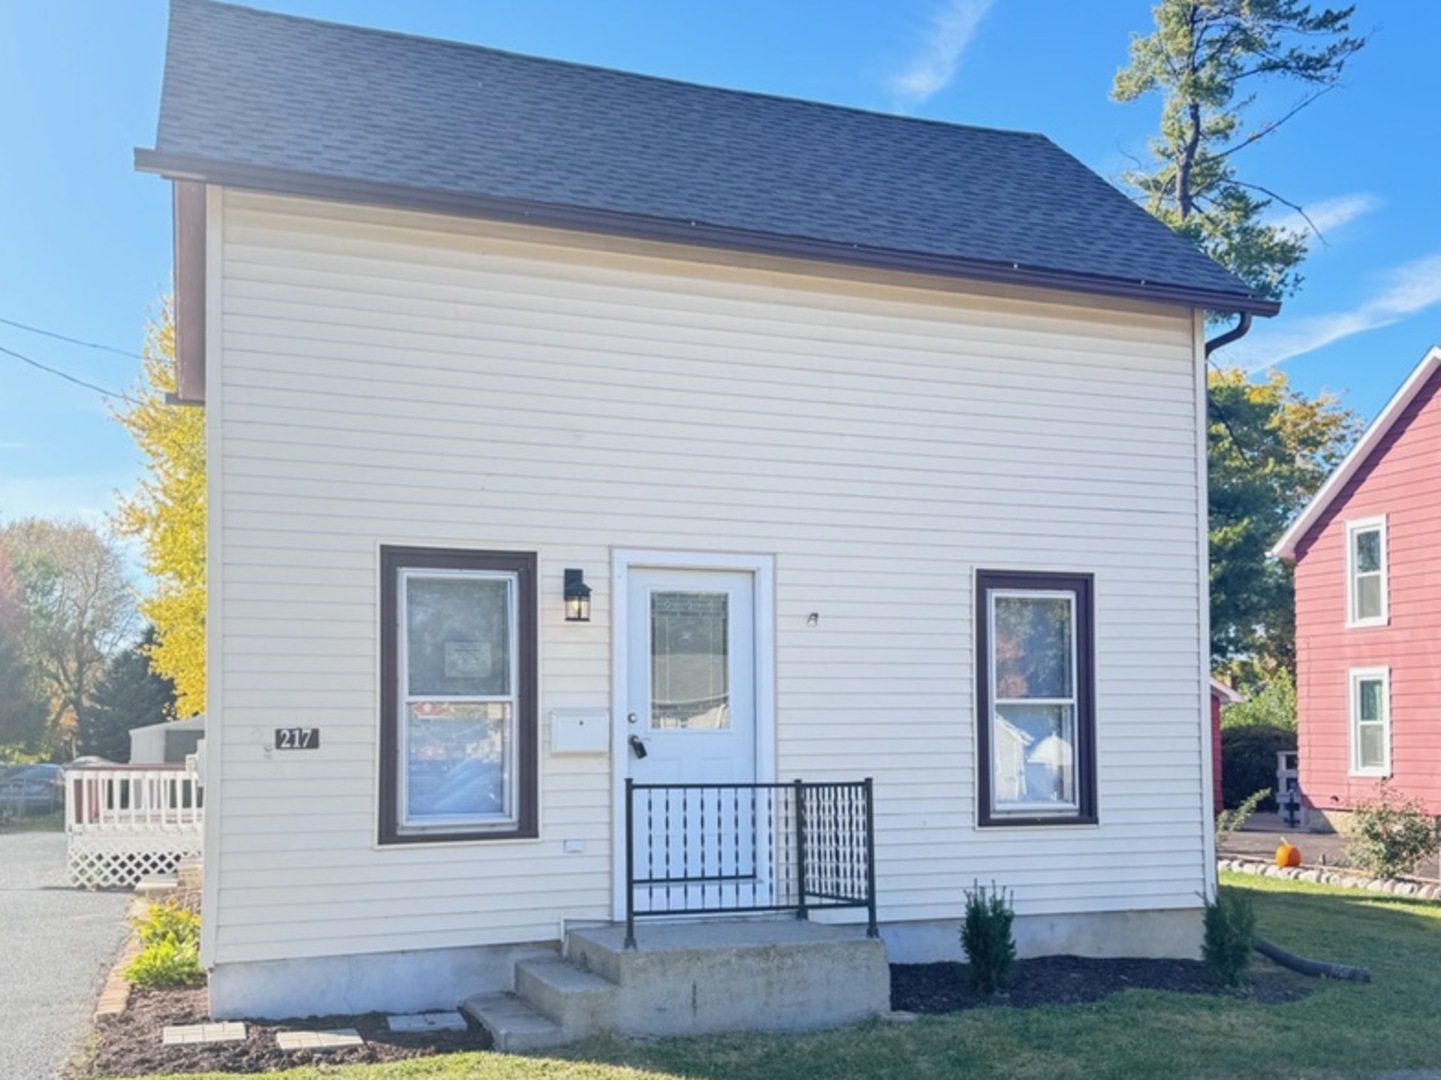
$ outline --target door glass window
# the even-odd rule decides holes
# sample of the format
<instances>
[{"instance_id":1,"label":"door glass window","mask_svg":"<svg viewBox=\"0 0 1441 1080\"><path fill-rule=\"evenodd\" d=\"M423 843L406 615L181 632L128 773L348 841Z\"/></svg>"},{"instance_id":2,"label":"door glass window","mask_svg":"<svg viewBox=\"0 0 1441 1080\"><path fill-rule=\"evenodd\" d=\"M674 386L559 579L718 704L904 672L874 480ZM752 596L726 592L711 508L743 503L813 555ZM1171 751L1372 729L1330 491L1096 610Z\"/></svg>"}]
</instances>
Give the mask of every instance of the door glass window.
<instances>
[{"instance_id":1,"label":"door glass window","mask_svg":"<svg viewBox=\"0 0 1441 1080\"><path fill-rule=\"evenodd\" d=\"M728 595L722 592L676 591L653 591L650 598L651 652L651 683L650 728L656 730L726 730L730 728L729 644Z\"/></svg>"}]
</instances>

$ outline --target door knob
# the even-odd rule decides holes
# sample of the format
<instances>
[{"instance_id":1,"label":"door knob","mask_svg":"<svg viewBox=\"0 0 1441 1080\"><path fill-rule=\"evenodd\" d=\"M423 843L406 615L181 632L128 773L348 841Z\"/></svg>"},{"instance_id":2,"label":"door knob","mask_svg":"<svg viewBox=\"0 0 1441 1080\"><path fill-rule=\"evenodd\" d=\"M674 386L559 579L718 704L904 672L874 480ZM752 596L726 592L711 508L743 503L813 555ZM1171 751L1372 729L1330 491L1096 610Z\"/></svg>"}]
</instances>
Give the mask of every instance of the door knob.
<instances>
[{"instance_id":1,"label":"door knob","mask_svg":"<svg viewBox=\"0 0 1441 1080\"><path fill-rule=\"evenodd\" d=\"M629 744L632 751L637 759L643 759L647 756L648 752L643 741L638 735L632 734L629 738Z\"/></svg>"}]
</instances>

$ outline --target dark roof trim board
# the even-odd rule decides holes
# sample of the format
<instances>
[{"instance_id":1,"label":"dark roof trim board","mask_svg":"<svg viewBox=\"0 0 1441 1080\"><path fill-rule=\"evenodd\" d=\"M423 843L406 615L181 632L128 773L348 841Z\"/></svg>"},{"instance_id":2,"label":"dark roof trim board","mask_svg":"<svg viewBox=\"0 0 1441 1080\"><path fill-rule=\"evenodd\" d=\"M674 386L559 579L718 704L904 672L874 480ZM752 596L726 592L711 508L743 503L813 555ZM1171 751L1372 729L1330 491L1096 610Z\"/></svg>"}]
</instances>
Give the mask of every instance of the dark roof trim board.
<instances>
[{"instance_id":1,"label":"dark roof trim board","mask_svg":"<svg viewBox=\"0 0 1441 1080\"><path fill-rule=\"evenodd\" d=\"M275 194L309 197L619 236L642 240L687 244L764 255L853 265L876 269L955 277L982 282L1054 289L1157 302L1171 302L1218 311L1247 311L1264 315L1275 314L1280 305L1266 300L1241 301L1233 294L1149 282L1101 278L1039 268L988 263L900 250L872 249L809 238L739 230L695 222L673 221L592 209L459 194L239 165L216 164L137 148L135 153L136 169L180 181L203 182Z\"/></svg>"},{"instance_id":2,"label":"dark roof trim board","mask_svg":"<svg viewBox=\"0 0 1441 1080\"><path fill-rule=\"evenodd\" d=\"M690 84L443 41L288 16L204 0L172 0L165 75L155 150L137 150L137 167L177 179L836 263L1182 304L1215 311L1270 315L1280 310L1046 138Z\"/></svg>"},{"instance_id":3,"label":"dark roof trim board","mask_svg":"<svg viewBox=\"0 0 1441 1080\"><path fill-rule=\"evenodd\" d=\"M1366 464L1401 416L1441 368L1441 346L1433 346L1413 370L1402 385L1308 504L1289 526L1270 552L1274 556L1294 562L1300 547L1331 505L1351 480Z\"/></svg>"}]
</instances>

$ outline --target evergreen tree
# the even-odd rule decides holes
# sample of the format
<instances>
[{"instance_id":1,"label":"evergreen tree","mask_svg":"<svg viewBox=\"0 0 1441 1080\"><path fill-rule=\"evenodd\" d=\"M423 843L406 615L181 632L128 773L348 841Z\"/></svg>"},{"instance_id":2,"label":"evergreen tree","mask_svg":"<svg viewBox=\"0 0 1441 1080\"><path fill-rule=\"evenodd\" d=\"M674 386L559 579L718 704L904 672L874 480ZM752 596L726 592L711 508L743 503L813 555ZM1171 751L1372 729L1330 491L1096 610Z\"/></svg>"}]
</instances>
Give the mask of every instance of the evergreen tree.
<instances>
[{"instance_id":1,"label":"evergreen tree","mask_svg":"<svg viewBox=\"0 0 1441 1080\"><path fill-rule=\"evenodd\" d=\"M82 715L78 735L79 753L99 755L114 761L128 761L130 748L129 729L174 719L175 692L173 683L153 669L149 654L155 643L155 630L150 626L141 641L112 659L94 689L90 708Z\"/></svg>"},{"instance_id":2,"label":"evergreen tree","mask_svg":"<svg viewBox=\"0 0 1441 1080\"><path fill-rule=\"evenodd\" d=\"M1132 36L1129 65L1116 73L1111 96L1127 103L1155 90L1163 96L1160 132L1149 144L1152 165L1125 174L1152 213L1250 284L1260 296L1275 299L1294 293L1301 281L1295 270L1306 254L1306 236L1264 222L1265 213L1278 196L1260 184L1238 176L1234 155L1269 136L1338 83L1347 62L1367 41L1349 32L1353 7L1313 11L1298 0L1162 0L1153 8L1156 30L1148 36ZM1261 85L1277 81L1301 86L1301 96L1258 124L1247 121Z\"/></svg>"}]
</instances>

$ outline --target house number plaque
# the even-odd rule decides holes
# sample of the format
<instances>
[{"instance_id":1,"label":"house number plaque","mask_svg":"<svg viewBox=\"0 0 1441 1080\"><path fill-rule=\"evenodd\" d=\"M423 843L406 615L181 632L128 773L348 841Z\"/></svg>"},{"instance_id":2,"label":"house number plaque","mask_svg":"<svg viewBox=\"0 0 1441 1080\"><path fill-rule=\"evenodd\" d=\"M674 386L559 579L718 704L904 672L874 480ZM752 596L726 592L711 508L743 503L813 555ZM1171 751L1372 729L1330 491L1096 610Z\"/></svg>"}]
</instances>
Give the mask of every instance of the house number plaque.
<instances>
[{"instance_id":1,"label":"house number plaque","mask_svg":"<svg viewBox=\"0 0 1441 1080\"><path fill-rule=\"evenodd\" d=\"M277 728L275 732L274 745L276 750L305 750L318 749L320 742L320 733L318 728Z\"/></svg>"}]
</instances>

